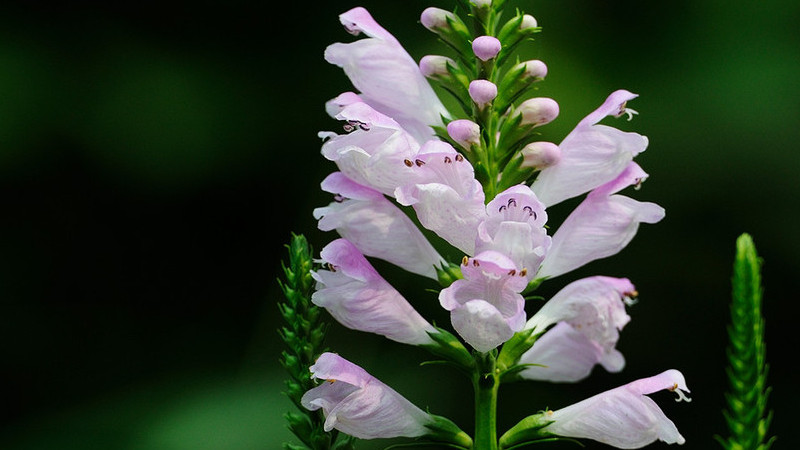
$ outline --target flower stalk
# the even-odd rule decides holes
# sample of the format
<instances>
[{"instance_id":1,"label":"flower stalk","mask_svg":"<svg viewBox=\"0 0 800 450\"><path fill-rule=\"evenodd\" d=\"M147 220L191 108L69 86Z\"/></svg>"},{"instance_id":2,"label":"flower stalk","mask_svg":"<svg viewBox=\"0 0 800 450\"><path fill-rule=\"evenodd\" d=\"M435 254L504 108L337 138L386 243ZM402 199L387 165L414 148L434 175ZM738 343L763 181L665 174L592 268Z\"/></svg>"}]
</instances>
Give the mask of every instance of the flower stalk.
<instances>
[{"instance_id":1,"label":"flower stalk","mask_svg":"<svg viewBox=\"0 0 800 450\"><path fill-rule=\"evenodd\" d=\"M488 450L497 450L497 399L500 382L500 378L496 366L496 358L494 352L475 354L479 367L473 378L473 384L475 395L475 449Z\"/></svg>"}]
</instances>

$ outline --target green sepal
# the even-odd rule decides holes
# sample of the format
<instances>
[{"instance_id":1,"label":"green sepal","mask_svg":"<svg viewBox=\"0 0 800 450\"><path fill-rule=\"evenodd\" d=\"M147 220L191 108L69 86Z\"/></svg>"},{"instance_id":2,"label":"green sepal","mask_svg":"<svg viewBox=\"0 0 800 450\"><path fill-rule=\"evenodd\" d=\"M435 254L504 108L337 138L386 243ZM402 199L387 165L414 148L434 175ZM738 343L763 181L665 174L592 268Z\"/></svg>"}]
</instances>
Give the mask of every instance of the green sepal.
<instances>
[{"instance_id":1,"label":"green sepal","mask_svg":"<svg viewBox=\"0 0 800 450\"><path fill-rule=\"evenodd\" d=\"M519 370L514 369L518 364L520 357L532 347L537 339L544 333L538 332L534 327L517 332L506 342L502 346L496 362L497 368L501 370L501 375L505 379L503 373L515 370L518 372ZM516 372L510 372L511 375Z\"/></svg>"},{"instance_id":2,"label":"green sepal","mask_svg":"<svg viewBox=\"0 0 800 450\"><path fill-rule=\"evenodd\" d=\"M449 444L456 448L471 449L473 445L473 440L467 433L462 430L452 421L444 417L430 414L434 421L425 426L430 431L422 437L441 444Z\"/></svg>"},{"instance_id":3,"label":"green sepal","mask_svg":"<svg viewBox=\"0 0 800 450\"><path fill-rule=\"evenodd\" d=\"M419 345L438 357L444 358L447 362L463 371L471 377L475 367L475 362L474 358L458 338L448 331L438 327L434 327L437 331L428 333L434 343Z\"/></svg>"},{"instance_id":4,"label":"green sepal","mask_svg":"<svg viewBox=\"0 0 800 450\"><path fill-rule=\"evenodd\" d=\"M464 64L465 68L470 69L471 73L475 76L474 60L471 44L472 36L467 26L455 12L447 18L447 27L439 28L432 31L438 35L442 42L454 50L458 56L458 59Z\"/></svg>"},{"instance_id":5,"label":"green sepal","mask_svg":"<svg viewBox=\"0 0 800 450\"><path fill-rule=\"evenodd\" d=\"M507 21L497 34L497 38L502 43L502 48L496 59L498 65L504 64L505 60L513 51L517 45L526 39L541 31L541 27L534 27L522 29L521 26L524 16L518 9L516 15Z\"/></svg>"},{"instance_id":6,"label":"green sepal","mask_svg":"<svg viewBox=\"0 0 800 450\"><path fill-rule=\"evenodd\" d=\"M459 265L449 262L448 262L440 266L436 267L437 277L440 284L443 288L450 286L454 281L464 278Z\"/></svg>"},{"instance_id":7,"label":"green sepal","mask_svg":"<svg viewBox=\"0 0 800 450\"><path fill-rule=\"evenodd\" d=\"M530 89L534 87L536 82L541 80L541 78L526 76L526 68L525 64L517 63L504 74L498 86L498 95L493 102L493 106L498 114L502 114L518 99Z\"/></svg>"},{"instance_id":8,"label":"green sepal","mask_svg":"<svg viewBox=\"0 0 800 450\"><path fill-rule=\"evenodd\" d=\"M524 157L520 152L516 152L511 159L505 166L502 171L500 179L497 185L497 190L502 191L510 187L527 181L537 170L537 169L530 167L523 167Z\"/></svg>"},{"instance_id":9,"label":"green sepal","mask_svg":"<svg viewBox=\"0 0 800 450\"><path fill-rule=\"evenodd\" d=\"M558 439L555 435L546 431L546 427L553 422L546 418L548 412L541 413L529 416L523 419L503 434L499 440L499 449L504 450L515 448L547 439L549 440Z\"/></svg>"}]
</instances>

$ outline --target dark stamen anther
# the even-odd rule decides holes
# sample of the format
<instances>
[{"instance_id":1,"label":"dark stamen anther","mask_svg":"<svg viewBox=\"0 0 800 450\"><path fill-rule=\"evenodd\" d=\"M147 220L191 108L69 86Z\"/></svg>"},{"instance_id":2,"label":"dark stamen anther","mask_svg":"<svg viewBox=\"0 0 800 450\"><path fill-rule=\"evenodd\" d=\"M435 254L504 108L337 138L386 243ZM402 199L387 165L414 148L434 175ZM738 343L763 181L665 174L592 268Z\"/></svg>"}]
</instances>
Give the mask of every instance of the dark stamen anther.
<instances>
[{"instance_id":1,"label":"dark stamen anther","mask_svg":"<svg viewBox=\"0 0 800 450\"><path fill-rule=\"evenodd\" d=\"M417 166L421 166L425 164L425 162L419 159L417 159L416 158L415 163Z\"/></svg>"},{"instance_id":2,"label":"dark stamen anther","mask_svg":"<svg viewBox=\"0 0 800 450\"><path fill-rule=\"evenodd\" d=\"M516 200L514 198L510 198L508 201L508 206L511 207L513 205L515 208L517 205Z\"/></svg>"},{"instance_id":3,"label":"dark stamen anther","mask_svg":"<svg viewBox=\"0 0 800 450\"><path fill-rule=\"evenodd\" d=\"M457 154L455 157L455 159L458 163L459 162L463 161L464 158L463 157L461 154Z\"/></svg>"},{"instance_id":4,"label":"dark stamen anther","mask_svg":"<svg viewBox=\"0 0 800 450\"><path fill-rule=\"evenodd\" d=\"M516 274L516 270L515 269L511 269L508 273L509 276L514 276Z\"/></svg>"},{"instance_id":5,"label":"dark stamen anther","mask_svg":"<svg viewBox=\"0 0 800 450\"><path fill-rule=\"evenodd\" d=\"M445 156L444 161L444 163L452 163L452 159L448 156Z\"/></svg>"},{"instance_id":6,"label":"dark stamen anther","mask_svg":"<svg viewBox=\"0 0 800 450\"><path fill-rule=\"evenodd\" d=\"M404 163L407 167L411 167L415 164L410 160L405 158Z\"/></svg>"},{"instance_id":7,"label":"dark stamen anther","mask_svg":"<svg viewBox=\"0 0 800 450\"><path fill-rule=\"evenodd\" d=\"M467 266L469 261L469 260L468 256L465 255L462 259L462 265Z\"/></svg>"}]
</instances>

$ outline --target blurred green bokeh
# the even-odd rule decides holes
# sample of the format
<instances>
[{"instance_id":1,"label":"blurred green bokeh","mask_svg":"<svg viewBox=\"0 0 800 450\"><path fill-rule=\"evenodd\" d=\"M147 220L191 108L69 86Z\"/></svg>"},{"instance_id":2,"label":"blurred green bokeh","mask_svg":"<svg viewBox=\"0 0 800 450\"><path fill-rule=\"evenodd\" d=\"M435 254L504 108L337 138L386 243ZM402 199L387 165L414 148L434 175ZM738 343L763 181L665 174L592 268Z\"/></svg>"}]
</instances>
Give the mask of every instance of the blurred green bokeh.
<instances>
[{"instance_id":1,"label":"blurred green bokeh","mask_svg":"<svg viewBox=\"0 0 800 450\"><path fill-rule=\"evenodd\" d=\"M0 219L0 286L3 292L2 379L3 422L0 449L277 449L289 436L281 416L293 406L281 395L276 278L290 232L305 233L317 250L334 237L316 230L310 211L330 201L318 184L334 167L320 156L317 132L339 127L324 111L323 102L351 87L340 70L325 63L321 54L328 43L353 39L338 25L337 14L360 4L401 41L415 58L447 51L417 21L427 5L451 9L454 3L441 1L292 3L278 7L256 2L169 3L160 5L24 2L0 5L0 178L5 210ZM634 198L663 204L668 216L659 225L643 226L634 242L618 256L591 264L541 288L548 295L570 280L596 274L630 277L642 294L618 346L629 362L623 373L611 375L598 368L588 381L574 385L513 384L500 394L501 428L545 407L557 408L606 389L673 367L684 371L695 401L677 405L667 396L656 397L687 439L686 448L712 448L712 435L723 431L725 336L735 236L751 233L764 260L766 334L777 445L799 443L789 429L797 419L792 371L799 246L800 101L800 4L786 0L730 3L721 0L656 2L568 0L509 2L536 17L545 30L520 57L544 59L550 70L538 93L558 100L562 115L542 132L556 143L614 89L624 88L641 95L628 105L640 113L632 122L614 121L613 125L649 136L650 148L636 159L651 176ZM420 405L471 429L469 384L444 367L418 367L428 356L419 350L332 326L329 345ZM378 267L426 316L444 324L448 320L424 285L382 264ZM386 442L364 443L359 448L382 449ZM555 221L567 213L567 205L551 213Z\"/></svg>"}]
</instances>

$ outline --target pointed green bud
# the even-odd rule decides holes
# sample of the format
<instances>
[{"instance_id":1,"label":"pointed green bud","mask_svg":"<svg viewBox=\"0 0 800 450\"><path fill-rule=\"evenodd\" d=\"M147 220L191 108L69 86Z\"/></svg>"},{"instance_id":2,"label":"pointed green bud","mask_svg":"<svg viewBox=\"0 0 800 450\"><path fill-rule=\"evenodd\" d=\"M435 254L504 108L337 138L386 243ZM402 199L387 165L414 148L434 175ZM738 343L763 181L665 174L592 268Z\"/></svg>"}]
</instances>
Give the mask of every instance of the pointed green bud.
<instances>
[{"instance_id":1,"label":"pointed green bud","mask_svg":"<svg viewBox=\"0 0 800 450\"><path fill-rule=\"evenodd\" d=\"M503 372L512 369L519 361L521 356L530 349L541 334L541 332L535 332L535 328L529 328L515 333L510 340L503 344L496 363L498 368Z\"/></svg>"},{"instance_id":2,"label":"pointed green bud","mask_svg":"<svg viewBox=\"0 0 800 450\"><path fill-rule=\"evenodd\" d=\"M535 441L552 438L554 436L543 429L552 422L547 419L547 412L541 413L529 416L519 422L500 437L499 444L500 449L507 449L527 443L534 443Z\"/></svg>"},{"instance_id":3,"label":"pointed green bud","mask_svg":"<svg viewBox=\"0 0 800 450\"><path fill-rule=\"evenodd\" d=\"M454 281L464 278L459 265L447 262L447 264L436 268L438 280L443 288L449 287Z\"/></svg>"},{"instance_id":4,"label":"pointed green bud","mask_svg":"<svg viewBox=\"0 0 800 450\"><path fill-rule=\"evenodd\" d=\"M456 336L441 328L435 327L437 331L428 333L434 343L420 345L436 356L444 358L446 362L451 363L470 375L475 365L475 361L471 354Z\"/></svg>"},{"instance_id":5,"label":"pointed green bud","mask_svg":"<svg viewBox=\"0 0 800 450\"><path fill-rule=\"evenodd\" d=\"M471 449L473 445L473 441L471 437L457 426L454 422L444 417L430 414L430 417L433 418L433 422L425 426L429 431L424 437L436 442L451 444L458 446L465 449Z\"/></svg>"}]
</instances>

